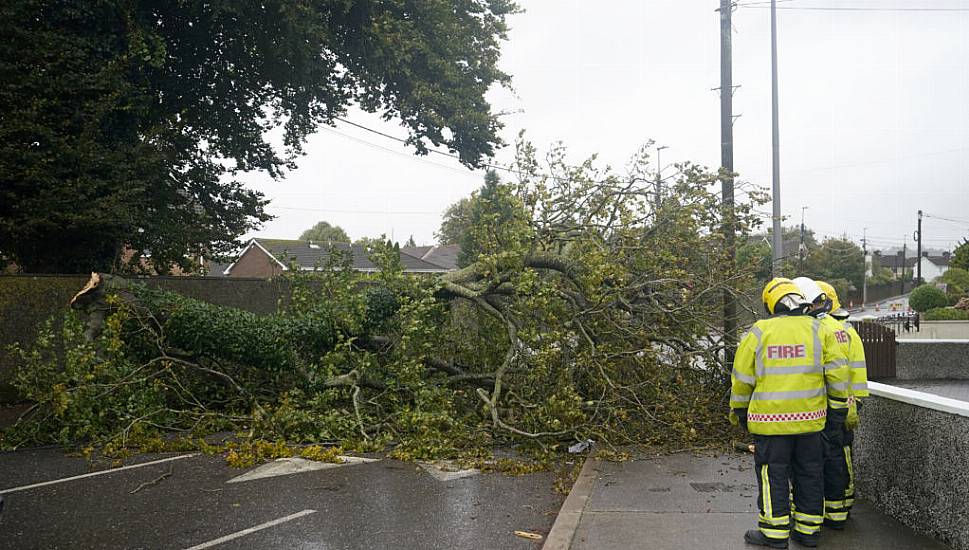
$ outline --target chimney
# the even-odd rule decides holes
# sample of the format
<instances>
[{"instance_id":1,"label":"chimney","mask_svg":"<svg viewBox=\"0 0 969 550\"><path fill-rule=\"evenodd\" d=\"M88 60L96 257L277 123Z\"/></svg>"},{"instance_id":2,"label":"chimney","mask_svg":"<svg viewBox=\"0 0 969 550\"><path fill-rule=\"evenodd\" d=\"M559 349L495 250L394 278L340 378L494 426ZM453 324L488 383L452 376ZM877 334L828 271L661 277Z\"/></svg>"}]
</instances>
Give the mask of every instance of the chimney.
<instances>
[{"instance_id":1,"label":"chimney","mask_svg":"<svg viewBox=\"0 0 969 550\"><path fill-rule=\"evenodd\" d=\"M922 254L923 257L928 258L929 256L929 252L925 251Z\"/></svg>"},{"instance_id":2,"label":"chimney","mask_svg":"<svg viewBox=\"0 0 969 550\"><path fill-rule=\"evenodd\" d=\"M946 251L942 253L943 258L949 259L951 256L951 252L947 251Z\"/></svg>"}]
</instances>

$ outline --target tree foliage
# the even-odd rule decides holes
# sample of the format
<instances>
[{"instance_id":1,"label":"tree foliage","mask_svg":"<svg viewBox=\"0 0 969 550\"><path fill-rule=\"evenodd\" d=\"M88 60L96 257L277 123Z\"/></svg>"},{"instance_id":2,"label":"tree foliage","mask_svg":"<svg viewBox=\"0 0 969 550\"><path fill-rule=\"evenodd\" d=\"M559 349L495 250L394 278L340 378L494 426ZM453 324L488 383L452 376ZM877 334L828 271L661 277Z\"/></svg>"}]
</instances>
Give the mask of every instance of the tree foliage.
<instances>
[{"instance_id":1,"label":"tree foliage","mask_svg":"<svg viewBox=\"0 0 969 550\"><path fill-rule=\"evenodd\" d=\"M468 267L436 277L404 276L395 246L375 243L370 252L381 271L368 275L337 266L312 273L290 273L297 287L285 313L261 319L167 295L120 289L108 295L106 308L93 308L89 321L102 330L88 343L77 324L64 336L79 359L63 370L42 345L25 353L20 388L39 405L21 424L4 434L7 447L30 441L118 440L174 428L193 432L248 426L252 437L310 442L337 440L347 445L396 443L395 456L409 458L475 453L496 444L520 442L548 449L588 437L605 444L631 443L693 445L722 441L729 430L723 412L723 392L730 368L723 364L721 328L723 292L745 296L752 288L751 269L725 261L718 176L686 163L657 209L651 184L595 165L594 160L571 164L562 148L553 149L547 165L538 165L533 147L522 142L517 148L516 182L492 182L475 215L476 255ZM760 191L739 186L735 220L742 237L758 226L754 208L765 199ZM101 416L96 397L106 390L117 410ZM631 160L632 169L645 170L645 150ZM301 329L327 339L302 344ZM183 329L169 333L176 318Z\"/></svg>"},{"instance_id":2,"label":"tree foliage","mask_svg":"<svg viewBox=\"0 0 969 550\"><path fill-rule=\"evenodd\" d=\"M339 226L332 225L325 221L320 221L311 228L306 230L300 235L299 240L306 241L349 243L350 239L346 232Z\"/></svg>"},{"instance_id":3,"label":"tree foliage","mask_svg":"<svg viewBox=\"0 0 969 550\"><path fill-rule=\"evenodd\" d=\"M268 219L262 194L245 189L234 177L239 172L261 170L276 178L293 166L306 137L321 125L333 123L351 104L401 122L418 152L426 154L429 144L446 147L472 167L493 154L500 125L484 95L493 84L506 85L510 78L497 68L500 42L506 37L506 17L518 8L508 0L472 0L465 2L403 0L394 2L273 0L264 2L124 2L117 0L26 0L3 3L0 15L0 250L26 271L73 271L110 270L127 244L134 252L132 265L147 257L161 271L174 264L189 269L188 253L224 254L238 247L238 237ZM282 136L282 148L267 138L276 129Z\"/></svg>"},{"instance_id":4,"label":"tree foliage","mask_svg":"<svg viewBox=\"0 0 969 550\"><path fill-rule=\"evenodd\" d=\"M969 270L957 267L950 266L942 276L937 279L946 284L946 293L950 300L951 304L955 304L969 292Z\"/></svg>"},{"instance_id":5,"label":"tree foliage","mask_svg":"<svg viewBox=\"0 0 969 550\"><path fill-rule=\"evenodd\" d=\"M931 285L922 285L912 291L909 297L909 305L914 311L922 313L932 309L945 307L949 305L949 301L945 293L941 290Z\"/></svg>"},{"instance_id":6,"label":"tree foliage","mask_svg":"<svg viewBox=\"0 0 969 550\"><path fill-rule=\"evenodd\" d=\"M954 249L953 255L950 261L950 267L954 267L966 270L969 270L969 239L963 239L963 242Z\"/></svg>"}]
</instances>

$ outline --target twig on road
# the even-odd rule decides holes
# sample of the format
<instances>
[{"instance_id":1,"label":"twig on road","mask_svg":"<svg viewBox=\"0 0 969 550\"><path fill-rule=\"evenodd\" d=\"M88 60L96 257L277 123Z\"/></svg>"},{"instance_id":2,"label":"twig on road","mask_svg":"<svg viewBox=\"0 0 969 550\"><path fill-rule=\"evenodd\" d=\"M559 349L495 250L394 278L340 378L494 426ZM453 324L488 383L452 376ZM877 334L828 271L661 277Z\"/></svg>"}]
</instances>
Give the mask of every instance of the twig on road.
<instances>
[{"instance_id":1,"label":"twig on road","mask_svg":"<svg viewBox=\"0 0 969 550\"><path fill-rule=\"evenodd\" d=\"M145 488L155 485L166 478L171 476L173 473L173 466L170 466L169 471L163 474L157 478L151 481L145 482L141 484L133 490L128 493L130 494L134 494L140 491Z\"/></svg>"}]
</instances>

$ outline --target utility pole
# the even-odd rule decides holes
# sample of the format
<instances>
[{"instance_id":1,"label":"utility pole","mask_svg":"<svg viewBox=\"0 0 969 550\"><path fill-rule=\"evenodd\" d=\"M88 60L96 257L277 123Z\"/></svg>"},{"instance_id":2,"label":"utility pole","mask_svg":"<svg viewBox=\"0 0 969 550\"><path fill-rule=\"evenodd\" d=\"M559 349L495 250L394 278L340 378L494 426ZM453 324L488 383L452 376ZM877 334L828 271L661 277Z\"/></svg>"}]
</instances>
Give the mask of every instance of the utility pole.
<instances>
[{"instance_id":1,"label":"utility pole","mask_svg":"<svg viewBox=\"0 0 969 550\"><path fill-rule=\"evenodd\" d=\"M668 148L668 146L659 146L656 150L656 161L655 194L655 210L658 211L661 204L661 193L662 185L661 172L662 166L660 160L660 152L663 150Z\"/></svg>"},{"instance_id":2,"label":"utility pole","mask_svg":"<svg viewBox=\"0 0 969 550\"><path fill-rule=\"evenodd\" d=\"M863 230L862 246L863 250L863 292L862 307L864 307L867 301L867 274L868 268L867 245L867 226Z\"/></svg>"},{"instance_id":3,"label":"utility pole","mask_svg":"<svg viewBox=\"0 0 969 550\"><path fill-rule=\"evenodd\" d=\"M922 227L923 211L918 209L918 218L916 235L915 235L917 243L917 277L916 284L921 284L922 280L922 268L921 264L922 258Z\"/></svg>"},{"instance_id":4,"label":"utility pole","mask_svg":"<svg viewBox=\"0 0 969 550\"><path fill-rule=\"evenodd\" d=\"M776 12L776 0L771 0L771 56L772 78L772 172L773 225L772 272L774 276L781 276L781 262L783 256L783 239L781 223L779 150L778 90L777 63Z\"/></svg>"},{"instance_id":5,"label":"utility pole","mask_svg":"<svg viewBox=\"0 0 969 550\"><path fill-rule=\"evenodd\" d=\"M805 223L804 216L805 210L809 208L808 206L802 206L801 210L802 210L800 230L800 242L798 251L799 255L799 271L803 272L805 255L806 251L805 240Z\"/></svg>"},{"instance_id":6,"label":"utility pole","mask_svg":"<svg viewBox=\"0 0 969 550\"><path fill-rule=\"evenodd\" d=\"M902 268L902 275L900 279L900 294L905 294L905 274L907 259L907 239L903 239Z\"/></svg>"},{"instance_id":7,"label":"utility pole","mask_svg":"<svg viewBox=\"0 0 969 550\"><path fill-rule=\"evenodd\" d=\"M720 0L721 75L720 90L721 112L721 153L722 215L725 255L729 266L733 267L736 261L735 238L733 136L733 116L732 99L734 88L732 81L732 25L731 18L733 6L731 0ZM737 329L737 308L735 298L729 289L725 289L723 297L724 309L724 356L726 365L732 364L738 340Z\"/></svg>"}]
</instances>

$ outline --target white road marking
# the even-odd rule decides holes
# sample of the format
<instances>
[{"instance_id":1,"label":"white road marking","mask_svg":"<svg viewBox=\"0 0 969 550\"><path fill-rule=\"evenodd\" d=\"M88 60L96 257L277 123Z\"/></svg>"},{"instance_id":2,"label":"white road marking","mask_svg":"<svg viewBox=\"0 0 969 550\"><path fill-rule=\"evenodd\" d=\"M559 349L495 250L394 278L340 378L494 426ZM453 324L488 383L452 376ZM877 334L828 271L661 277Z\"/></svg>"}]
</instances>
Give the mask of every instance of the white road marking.
<instances>
[{"instance_id":1,"label":"white road marking","mask_svg":"<svg viewBox=\"0 0 969 550\"><path fill-rule=\"evenodd\" d=\"M419 465L429 474L437 480L443 482L469 477L480 474L480 470L476 469L461 469L452 461L443 460L436 462L419 462Z\"/></svg>"},{"instance_id":2,"label":"white road marking","mask_svg":"<svg viewBox=\"0 0 969 550\"><path fill-rule=\"evenodd\" d=\"M281 458L256 468L227 481L227 483L236 483L271 477L335 468L343 466L373 462L380 459L345 456L340 456L344 463L331 463L308 460L299 457Z\"/></svg>"},{"instance_id":3,"label":"white road marking","mask_svg":"<svg viewBox=\"0 0 969 550\"><path fill-rule=\"evenodd\" d=\"M144 467L167 462L198 456L199 453L192 453L143 463L136 464L105 470L44 482L1 490L0 494L5 494L37 488L91 477L114 473L120 471Z\"/></svg>"},{"instance_id":4,"label":"white road marking","mask_svg":"<svg viewBox=\"0 0 969 550\"><path fill-rule=\"evenodd\" d=\"M302 511L239 531L186 549L187 550L200 550L212 547L237 538L268 528L311 514L318 512L312 509L307 509Z\"/></svg>"}]
</instances>

